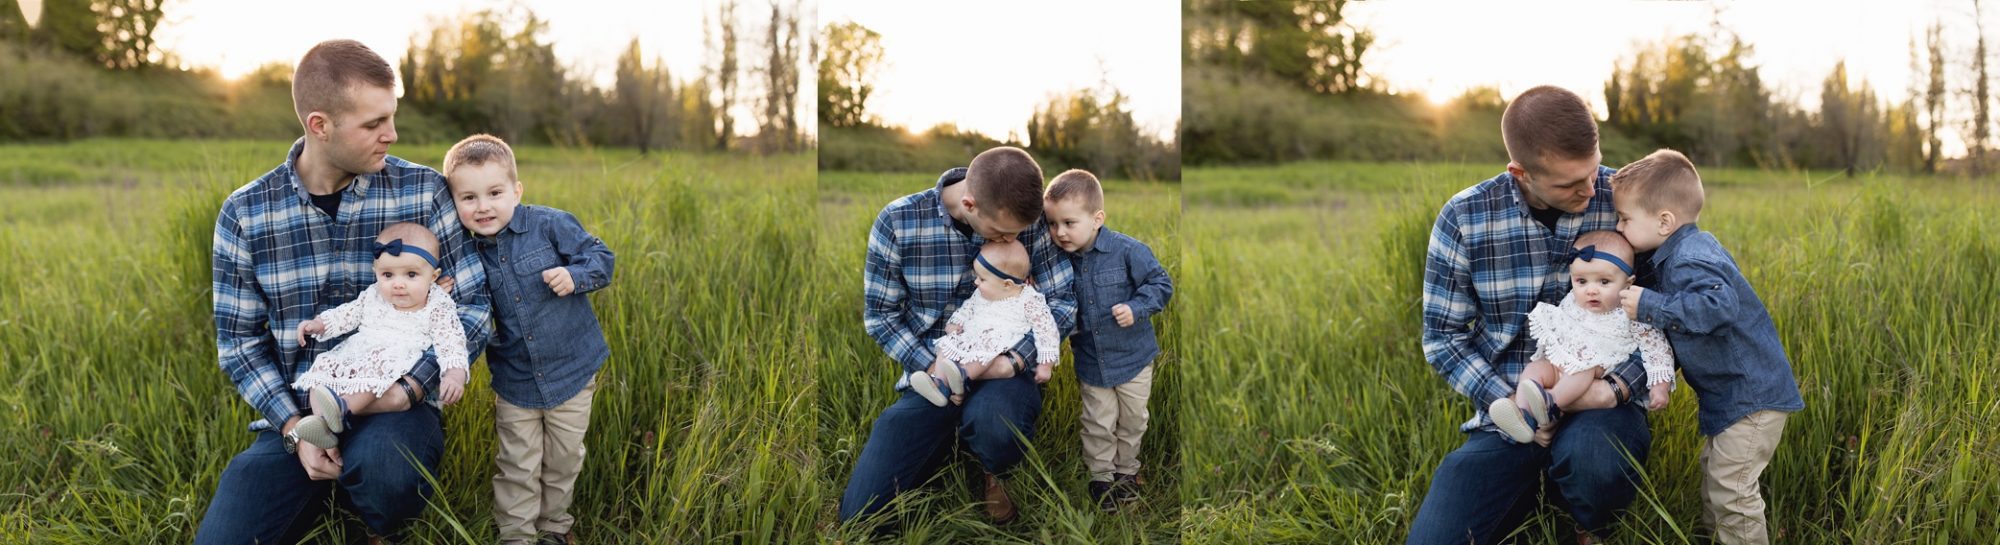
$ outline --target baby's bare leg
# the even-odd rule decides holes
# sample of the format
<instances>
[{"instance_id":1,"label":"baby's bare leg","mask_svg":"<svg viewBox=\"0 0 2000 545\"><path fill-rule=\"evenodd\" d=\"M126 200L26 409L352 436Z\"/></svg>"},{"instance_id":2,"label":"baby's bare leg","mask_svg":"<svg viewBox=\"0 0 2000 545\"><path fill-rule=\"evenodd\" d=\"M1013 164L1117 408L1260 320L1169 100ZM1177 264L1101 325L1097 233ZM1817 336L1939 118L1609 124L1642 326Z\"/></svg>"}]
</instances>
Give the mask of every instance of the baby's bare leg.
<instances>
[{"instance_id":1,"label":"baby's bare leg","mask_svg":"<svg viewBox=\"0 0 2000 545\"><path fill-rule=\"evenodd\" d=\"M366 415L399 412L409 409L411 405L409 398L402 387L397 385L391 385L384 393L379 396L367 393L348 394L341 396L346 402L350 414L357 415Z\"/></svg>"},{"instance_id":2,"label":"baby's bare leg","mask_svg":"<svg viewBox=\"0 0 2000 545\"><path fill-rule=\"evenodd\" d=\"M989 365L985 365L975 362L961 366L965 370L966 381L984 380L989 373Z\"/></svg>"},{"instance_id":3,"label":"baby's bare leg","mask_svg":"<svg viewBox=\"0 0 2000 545\"><path fill-rule=\"evenodd\" d=\"M1599 380L1603 372L1602 368L1591 368L1591 369L1562 376L1558 382L1549 391L1557 407L1574 411L1574 404L1593 384L1603 382Z\"/></svg>"},{"instance_id":4,"label":"baby's bare leg","mask_svg":"<svg viewBox=\"0 0 2000 545\"><path fill-rule=\"evenodd\" d=\"M1515 398L1516 402L1525 406L1528 402L1521 398L1523 390L1518 386L1532 380L1546 388L1556 383L1560 376L1559 370L1545 358L1535 360L1528 365L1520 375L1515 392Z\"/></svg>"}]
</instances>

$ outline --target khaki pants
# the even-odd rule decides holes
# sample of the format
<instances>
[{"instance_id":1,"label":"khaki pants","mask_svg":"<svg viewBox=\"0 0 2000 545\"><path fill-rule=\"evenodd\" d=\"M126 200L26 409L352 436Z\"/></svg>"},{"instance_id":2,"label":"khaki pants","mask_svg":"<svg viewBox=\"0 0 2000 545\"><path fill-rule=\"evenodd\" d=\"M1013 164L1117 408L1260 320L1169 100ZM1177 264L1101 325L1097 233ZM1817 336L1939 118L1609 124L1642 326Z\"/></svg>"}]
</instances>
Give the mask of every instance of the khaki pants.
<instances>
[{"instance_id":1,"label":"khaki pants","mask_svg":"<svg viewBox=\"0 0 2000 545\"><path fill-rule=\"evenodd\" d=\"M1768 465L1780 440L1787 416L1784 412L1765 410L1752 413L1709 440L1699 456L1703 475L1704 521L1715 529L1717 541L1726 545L1769 543L1769 534L1766 526L1765 503L1760 494L1759 477Z\"/></svg>"},{"instance_id":2,"label":"khaki pants","mask_svg":"<svg viewBox=\"0 0 2000 545\"><path fill-rule=\"evenodd\" d=\"M567 533L575 521L568 511L573 499L573 488L585 458L584 442L595 386L594 378L585 388L565 403L551 409L539 410L518 407L496 397L495 422L499 439L495 461L498 470L494 478L494 517L503 543L529 543L537 539L539 533Z\"/></svg>"},{"instance_id":3,"label":"khaki pants","mask_svg":"<svg viewBox=\"0 0 2000 545\"><path fill-rule=\"evenodd\" d=\"M1082 444L1087 466L1094 481L1111 481L1114 473L1136 475L1140 467L1138 455L1142 437L1148 427L1149 415L1147 408L1154 371L1150 364L1132 380L1112 388L1100 388L1080 383L1082 398L1081 418L1082 428Z\"/></svg>"}]
</instances>

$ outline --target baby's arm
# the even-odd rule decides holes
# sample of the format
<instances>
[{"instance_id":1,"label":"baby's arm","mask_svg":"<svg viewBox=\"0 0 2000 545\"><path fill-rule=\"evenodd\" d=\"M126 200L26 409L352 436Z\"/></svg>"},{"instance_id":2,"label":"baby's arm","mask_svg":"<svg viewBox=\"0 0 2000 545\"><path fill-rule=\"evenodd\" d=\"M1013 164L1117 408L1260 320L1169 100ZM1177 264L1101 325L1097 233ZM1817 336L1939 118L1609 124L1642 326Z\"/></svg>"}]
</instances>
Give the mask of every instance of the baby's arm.
<instances>
[{"instance_id":1,"label":"baby's arm","mask_svg":"<svg viewBox=\"0 0 2000 545\"><path fill-rule=\"evenodd\" d=\"M962 333L969 318L981 304L983 298L975 294L960 305L951 315L948 319L945 328L946 334L955 335Z\"/></svg>"},{"instance_id":2,"label":"baby's arm","mask_svg":"<svg viewBox=\"0 0 2000 545\"><path fill-rule=\"evenodd\" d=\"M465 332L458 315L457 304L439 289L432 290L431 297L440 298L429 317L428 333L438 365L443 368L443 376L438 387L441 402L451 405L460 399L469 378L470 359Z\"/></svg>"},{"instance_id":3,"label":"baby's arm","mask_svg":"<svg viewBox=\"0 0 2000 545\"><path fill-rule=\"evenodd\" d=\"M1052 313L1046 301L1038 292L1025 299L1024 303L1037 353L1036 361L1043 368L1051 368L1059 363L1061 338Z\"/></svg>"},{"instance_id":4,"label":"baby's arm","mask_svg":"<svg viewBox=\"0 0 2000 545\"><path fill-rule=\"evenodd\" d=\"M379 292L371 285L362 294L351 301L321 313L313 320L321 325L318 332L313 332L313 339L321 341L351 332L359 326L365 305L371 300L379 300ZM303 333L305 327L302 323L301 329Z\"/></svg>"},{"instance_id":5,"label":"baby's arm","mask_svg":"<svg viewBox=\"0 0 2000 545\"><path fill-rule=\"evenodd\" d=\"M1671 392L1675 385L1674 376L1674 357L1671 345L1665 335L1657 329L1639 322L1634 322L1633 326L1637 331L1639 350L1649 387L1647 409L1653 411L1664 409L1670 401Z\"/></svg>"}]
</instances>

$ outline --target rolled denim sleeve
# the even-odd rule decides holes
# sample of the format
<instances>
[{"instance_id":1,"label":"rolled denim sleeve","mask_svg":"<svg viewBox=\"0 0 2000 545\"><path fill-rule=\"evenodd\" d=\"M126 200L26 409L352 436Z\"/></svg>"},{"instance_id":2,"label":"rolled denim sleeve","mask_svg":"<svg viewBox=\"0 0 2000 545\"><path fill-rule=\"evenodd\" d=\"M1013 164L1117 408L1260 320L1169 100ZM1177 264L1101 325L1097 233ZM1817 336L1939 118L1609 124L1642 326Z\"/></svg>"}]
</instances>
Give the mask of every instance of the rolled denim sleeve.
<instances>
[{"instance_id":1,"label":"rolled denim sleeve","mask_svg":"<svg viewBox=\"0 0 2000 545\"><path fill-rule=\"evenodd\" d=\"M1145 320L1162 311L1169 302L1173 293L1172 282L1160 262L1146 245L1135 242L1127 253L1127 269L1136 288L1132 299L1126 303L1132 309L1134 320Z\"/></svg>"},{"instance_id":2,"label":"rolled denim sleeve","mask_svg":"<svg viewBox=\"0 0 2000 545\"><path fill-rule=\"evenodd\" d=\"M588 293L608 286L613 276L615 255L603 241L586 230L572 213L558 211L554 236L555 249L564 259L575 286L574 295Z\"/></svg>"},{"instance_id":3,"label":"rolled denim sleeve","mask_svg":"<svg viewBox=\"0 0 2000 545\"><path fill-rule=\"evenodd\" d=\"M1476 297L1473 290L1470 258L1464 250L1454 212L1448 205L1440 213L1428 243L1422 299L1423 309L1422 347L1426 358L1436 372L1445 378L1454 390L1466 396L1482 409L1494 400L1511 395L1511 388L1475 346L1477 332L1471 325L1478 316Z\"/></svg>"},{"instance_id":4,"label":"rolled denim sleeve","mask_svg":"<svg viewBox=\"0 0 2000 545\"><path fill-rule=\"evenodd\" d=\"M259 412L273 429L281 428L287 421L301 412L282 370L263 290L256 277L252 251L242 236L238 206L232 201L225 203L218 215L212 246L212 291L219 366L229 377L243 399Z\"/></svg>"},{"instance_id":5,"label":"rolled denim sleeve","mask_svg":"<svg viewBox=\"0 0 2000 545\"><path fill-rule=\"evenodd\" d=\"M871 230L864 267L864 329L889 356L900 363L907 373L928 369L935 359L932 347L921 336L921 332L912 330L906 317L907 291L901 271L901 260L889 210L885 209L878 217Z\"/></svg>"},{"instance_id":6,"label":"rolled denim sleeve","mask_svg":"<svg viewBox=\"0 0 2000 545\"><path fill-rule=\"evenodd\" d=\"M1677 266L1676 277L1689 280L1679 285L1689 286L1687 290L1678 292L1645 291L1639 301L1639 321L1672 334L1676 333L1711 334L1727 326L1734 317L1737 304L1735 291L1730 285L1733 274L1722 265L1704 261L1692 261Z\"/></svg>"}]
</instances>

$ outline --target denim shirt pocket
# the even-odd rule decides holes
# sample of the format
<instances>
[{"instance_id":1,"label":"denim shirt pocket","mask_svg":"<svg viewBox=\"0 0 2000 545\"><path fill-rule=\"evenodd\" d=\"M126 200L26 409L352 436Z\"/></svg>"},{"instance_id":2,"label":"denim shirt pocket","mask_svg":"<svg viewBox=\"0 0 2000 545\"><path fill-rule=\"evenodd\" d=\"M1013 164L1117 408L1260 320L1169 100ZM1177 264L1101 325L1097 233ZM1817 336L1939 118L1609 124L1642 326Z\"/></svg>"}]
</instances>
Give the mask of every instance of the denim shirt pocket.
<instances>
[{"instance_id":1,"label":"denim shirt pocket","mask_svg":"<svg viewBox=\"0 0 2000 545\"><path fill-rule=\"evenodd\" d=\"M1132 298L1134 289L1126 267L1122 266L1102 268L1094 272L1091 282L1094 286L1095 296L1100 299L1092 304L1101 309L1108 315L1114 306L1126 302Z\"/></svg>"}]
</instances>

